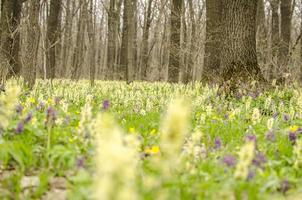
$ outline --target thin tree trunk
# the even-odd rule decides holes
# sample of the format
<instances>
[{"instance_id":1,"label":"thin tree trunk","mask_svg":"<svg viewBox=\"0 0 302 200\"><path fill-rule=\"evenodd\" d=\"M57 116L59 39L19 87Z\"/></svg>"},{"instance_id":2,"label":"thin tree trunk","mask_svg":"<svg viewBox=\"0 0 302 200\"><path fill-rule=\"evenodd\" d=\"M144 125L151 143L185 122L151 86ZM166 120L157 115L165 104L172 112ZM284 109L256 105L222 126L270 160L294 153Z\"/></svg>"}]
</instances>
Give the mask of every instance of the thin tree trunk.
<instances>
[{"instance_id":1,"label":"thin tree trunk","mask_svg":"<svg viewBox=\"0 0 302 200\"><path fill-rule=\"evenodd\" d=\"M141 60L141 79L146 81L147 79L147 75L149 58L148 45L149 37L149 33L151 25L152 4L153 0L149 0L148 2L147 11L146 9L144 20L145 18L144 24L142 40L142 45Z\"/></svg>"},{"instance_id":2,"label":"thin tree trunk","mask_svg":"<svg viewBox=\"0 0 302 200\"><path fill-rule=\"evenodd\" d=\"M179 82L180 65L181 51L181 33L180 35L181 27L181 21L182 5L182 1L180 0L172 0L171 3L171 7L170 28L170 49L169 47L170 53L169 63L168 70L168 82L172 83L176 83Z\"/></svg>"},{"instance_id":3,"label":"thin tree trunk","mask_svg":"<svg viewBox=\"0 0 302 200\"><path fill-rule=\"evenodd\" d=\"M50 3L50 8L48 17L47 22L47 33L46 37L47 53L46 78L49 79L53 79L55 78L56 64L56 55L57 55L56 51L58 43L58 41L60 37L60 21L61 4L61 0L51 0Z\"/></svg>"},{"instance_id":4,"label":"thin tree trunk","mask_svg":"<svg viewBox=\"0 0 302 200\"><path fill-rule=\"evenodd\" d=\"M280 8L281 14L281 40L279 52L279 56L278 58L279 62L278 63L281 68L280 71L282 71L284 73L289 73L289 69L287 61L288 61L290 41L291 37L291 0L281 0Z\"/></svg>"}]
</instances>

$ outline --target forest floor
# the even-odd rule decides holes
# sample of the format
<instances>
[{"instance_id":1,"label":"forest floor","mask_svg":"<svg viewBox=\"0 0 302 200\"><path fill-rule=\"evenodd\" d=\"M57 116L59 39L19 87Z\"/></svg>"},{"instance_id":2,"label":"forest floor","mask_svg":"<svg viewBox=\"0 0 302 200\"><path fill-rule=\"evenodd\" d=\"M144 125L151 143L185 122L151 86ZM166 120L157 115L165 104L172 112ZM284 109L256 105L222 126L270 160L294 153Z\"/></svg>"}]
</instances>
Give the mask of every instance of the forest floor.
<instances>
[{"instance_id":1,"label":"forest floor","mask_svg":"<svg viewBox=\"0 0 302 200\"><path fill-rule=\"evenodd\" d=\"M95 199L123 199L279 199L302 199L302 89L297 87L275 88L263 93L251 93L247 95L239 95L233 98L217 94L218 89L197 84L185 86L160 83L133 83L128 85L121 82L108 82L98 81L92 88L88 81L73 82L66 80L56 80L51 87L49 82L39 81L31 92L25 89L19 90L22 86L13 82L7 85L6 92L0 94L0 126L2 130L0 137L0 199Z\"/></svg>"}]
</instances>

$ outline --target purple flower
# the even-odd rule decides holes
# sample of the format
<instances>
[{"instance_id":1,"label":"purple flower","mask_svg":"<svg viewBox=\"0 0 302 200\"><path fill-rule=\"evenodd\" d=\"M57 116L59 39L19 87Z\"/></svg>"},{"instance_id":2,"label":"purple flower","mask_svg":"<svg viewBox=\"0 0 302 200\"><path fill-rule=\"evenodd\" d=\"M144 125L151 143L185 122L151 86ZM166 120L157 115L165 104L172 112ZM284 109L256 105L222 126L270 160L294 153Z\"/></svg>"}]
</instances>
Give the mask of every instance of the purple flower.
<instances>
[{"instance_id":1,"label":"purple flower","mask_svg":"<svg viewBox=\"0 0 302 200\"><path fill-rule=\"evenodd\" d=\"M250 181L256 176L256 171L254 170L249 170L247 180Z\"/></svg>"},{"instance_id":2,"label":"purple flower","mask_svg":"<svg viewBox=\"0 0 302 200\"><path fill-rule=\"evenodd\" d=\"M105 100L104 102L103 100L103 110L105 111L109 109L110 105L110 104L109 100Z\"/></svg>"},{"instance_id":3,"label":"purple flower","mask_svg":"<svg viewBox=\"0 0 302 200\"><path fill-rule=\"evenodd\" d=\"M290 116L288 114L284 114L283 116L283 120L286 122L290 120Z\"/></svg>"},{"instance_id":4,"label":"purple flower","mask_svg":"<svg viewBox=\"0 0 302 200\"><path fill-rule=\"evenodd\" d=\"M60 97L55 97L54 99L55 105L58 105L60 103L61 99Z\"/></svg>"},{"instance_id":5,"label":"purple flower","mask_svg":"<svg viewBox=\"0 0 302 200\"><path fill-rule=\"evenodd\" d=\"M18 114L22 114L23 108L24 107L20 104L19 103L16 107L16 111Z\"/></svg>"},{"instance_id":6,"label":"purple flower","mask_svg":"<svg viewBox=\"0 0 302 200\"><path fill-rule=\"evenodd\" d=\"M28 113L24 120L25 124L26 123L30 122L33 116L32 113Z\"/></svg>"},{"instance_id":7,"label":"purple flower","mask_svg":"<svg viewBox=\"0 0 302 200\"><path fill-rule=\"evenodd\" d=\"M297 131L297 133L301 133L302 135L302 128L300 126Z\"/></svg>"},{"instance_id":8,"label":"purple flower","mask_svg":"<svg viewBox=\"0 0 302 200\"><path fill-rule=\"evenodd\" d=\"M55 123L56 118L57 120L57 112L54 108L50 106L51 107L48 107L46 115L47 115L46 118L46 125L48 125L53 126Z\"/></svg>"},{"instance_id":9,"label":"purple flower","mask_svg":"<svg viewBox=\"0 0 302 200\"><path fill-rule=\"evenodd\" d=\"M246 135L245 140L247 142L255 142L256 144L257 139L255 135L251 134L247 134L249 135Z\"/></svg>"},{"instance_id":10,"label":"purple flower","mask_svg":"<svg viewBox=\"0 0 302 200\"><path fill-rule=\"evenodd\" d=\"M14 131L18 134L19 134L23 133L24 129L24 125L23 121L20 121L17 126L16 130Z\"/></svg>"},{"instance_id":11,"label":"purple flower","mask_svg":"<svg viewBox=\"0 0 302 200\"><path fill-rule=\"evenodd\" d=\"M267 162L266 158L264 154L260 152L258 152L253 160L253 165L255 165L257 167L263 167L263 165Z\"/></svg>"},{"instance_id":12,"label":"purple flower","mask_svg":"<svg viewBox=\"0 0 302 200\"><path fill-rule=\"evenodd\" d=\"M281 181L279 190L283 193L286 193L290 188L290 184L288 180L286 179L282 181Z\"/></svg>"},{"instance_id":13,"label":"purple flower","mask_svg":"<svg viewBox=\"0 0 302 200\"><path fill-rule=\"evenodd\" d=\"M277 139L276 138L274 131L271 130L267 132L266 137L267 140L273 142Z\"/></svg>"},{"instance_id":14,"label":"purple flower","mask_svg":"<svg viewBox=\"0 0 302 200\"><path fill-rule=\"evenodd\" d=\"M223 163L227 165L229 167L234 167L235 166L237 161L235 157L231 155L226 155L223 159Z\"/></svg>"},{"instance_id":15,"label":"purple flower","mask_svg":"<svg viewBox=\"0 0 302 200\"><path fill-rule=\"evenodd\" d=\"M288 137L290 141L294 144L297 138L297 136L295 132L289 132L289 133Z\"/></svg>"},{"instance_id":16,"label":"purple flower","mask_svg":"<svg viewBox=\"0 0 302 200\"><path fill-rule=\"evenodd\" d=\"M37 107L37 110L42 111L43 111L45 107L45 103L41 102L40 102Z\"/></svg>"},{"instance_id":17,"label":"purple flower","mask_svg":"<svg viewBox=\"0 0 302 200\"><path fill-rule=\"evenodd\" d=\"M215 138L215 149L220 149L222 145L221 139L219 138Z\"/></svg>"},{"instance_id":18,"label":"purple flower","mask_svg":"<svg viewBox=\"0 0 302 200\"><path fill-rule=\"evenodd\" d=\"M87 160L83 157L79 158L78 157L76 164L78 168L83 168L85 165L85 161Z\"/></svg>"},{"instance_id":19,"label":"purple flower","mask_svg":"<svg viewBox=\"0 0 302 200\"><path fill-rule=\"evenodd\" d=\"M276 119L278 117L279 113L277 112L276 111L273 115L273 118Z\"/></svg>"}]
</instances>

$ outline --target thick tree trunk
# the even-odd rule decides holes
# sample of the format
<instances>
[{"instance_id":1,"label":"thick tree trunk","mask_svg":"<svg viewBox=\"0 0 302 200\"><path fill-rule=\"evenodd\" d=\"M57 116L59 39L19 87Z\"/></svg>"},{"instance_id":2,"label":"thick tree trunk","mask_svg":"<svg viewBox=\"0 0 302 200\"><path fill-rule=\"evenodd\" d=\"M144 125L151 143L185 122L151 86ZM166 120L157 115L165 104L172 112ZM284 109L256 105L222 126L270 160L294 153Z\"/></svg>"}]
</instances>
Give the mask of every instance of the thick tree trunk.
<instances>
[{"instance_id":1,"label":"thick tree trunk","mask_svg":"<svg viewBox=\"0 0 302 200\"><path fill-rule=\"evenodd\" d=\"M257 80L262 81L263 77L260 69L258 66L256 50L256 24L257 4L258 0L226 0L223 1L222 30L223 40L222 38L221 59L221 66L223 70L222 74L224 81L230 81L232 85L250 80Z\"/></svg>"},{"instance_id":2,"label":"thick tree trunk","mask_svg":"<svg viewBox=\"0 0 302 200\"><path fill-rule=\"evenodd\" d=\"M40 37L39 22L39 20L40 0L30 0L29 15L29 22L27 28L28 33L27 40L27 45L25 57L24 67L23 74L25 83L27 84L30 89L34 86L36 78L37 60L38 49Z\"/></svg>"},{"instance_id":3,"label":"thick tree trunk","mask_svg":"<svg viewBox=\"0 0 302 200\"><path fill-rule=\"evenodd\" d=\"M171 3L171 16L170 21L171 19L170 29L171 27L170 36L170 54L168 70L168 82L175 83L179 81L180 66L181 50L181 33L180 35L181 27L181 21L182 5L182 1L180 0L172 0Z\"/></svg>"},{"instance_id":4,"label":"thick tree trunk","mask_svg":"<svg viewBox=\"0 0 302 200\"><path fill-rule=\"evenodd\" d=\"M205 82L211 82L216 80L220 78L219 76L220 72L220 62L221 40L221 36L222 38L221 29L221 23L222 5L222 1L220 0L206 0L206 38L205 49L204 66L203 70L202 79ZM237 11L232 11L235 12Z\"/></svg>"},{"instance_id":5,"label":"thick tree trunk","mask_svg":"<svg viewBox=\"0 0 302 200\"><path fill-rule=\"evenodd\" d=\"M291 0L281 0L280 8L281 14L281 40L279 52L278 62L280 69L283 73L289 73L288 63L289 50L291 35Z\"/></svg>"},{"instance_id":6,"label":"thick tree trunk","mask_svg":"<svg viewBox=\"0 0 302 200\"><path fill-rule=\"evenodd\" d=\"M46 76L47 79L53 79L55 78L56 64L56 51L58 43L58 41L60 37L60 29L59 31L60 25L60 21L61 4L61 0L51 0L50 3L50 9L47 21L47 31L46 40L47 47Z\"/></svg>"},{"instance_id":7,"label":"thick tree trunk","mask_svg":"<svg viewBox=\"0 0 302 200\"><path fill-rule=\"evenodd\" d=\"M141 79L146 81L147 79L147 75L149 56L148 48L149 34L149 30L151 26L151 20L152 4L153 0L149 0L148 3L148 5L145 14L144 20L144 24L142 40L142 44L141 61Z\"/></svg>"},{"instance_id":8,"label":"thick tree trunk","mask_svg":"<svg viewBox=\"0 0 302 200\"><path fill-rule=\"evenodd\" d=\"M1 75L0 79L5 79L14 76L19 75L21 68L21 64L19 56L20 48L20 33L18 29L20 24L22 4L22 2L17 0L2 0L1 5L0 33L1 35L0 54L1 70L0 68Z\"/></svg>"}]
</instances>

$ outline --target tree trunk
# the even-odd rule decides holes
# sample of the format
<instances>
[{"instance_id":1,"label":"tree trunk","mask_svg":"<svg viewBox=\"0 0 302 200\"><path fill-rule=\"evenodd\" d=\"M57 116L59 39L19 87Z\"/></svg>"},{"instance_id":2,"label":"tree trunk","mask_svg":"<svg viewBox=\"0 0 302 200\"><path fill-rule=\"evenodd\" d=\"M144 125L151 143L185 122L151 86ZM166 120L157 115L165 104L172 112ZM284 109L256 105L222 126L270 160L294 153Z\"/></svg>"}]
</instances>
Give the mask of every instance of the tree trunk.
<instances>
[{"instance_id":1,"label":"tree trunk","mask_svg":"<svg viewBox=\"0 0 302 200\"><path fill-rule=\"evenodd\" d=\"M257 52L259 64L262 66L265 66L266 62L267 54L267 34L266 21L264 4L264 0L258 0L257 17Z\"/></svg>"},{"instance_id":2,"label":"tree trunk","mask_svg":"<svg viewBox=\"0 0 302 200\"><path fill-rule=\"evenodd\" d=\"M223 1L222 30L223 40L222 38L221 57L221 66L223 70L222 74L224 81L230 81L231 85L233 86L239 83L248 81L249 80L256 80L263 81L263 76L262 76L260 68L258 67L256 49L256 24L257 4L258 0L226 0Z\"/></svg>"},{"instance_id":3,"label":"tree trunk","mask_svg":"<svg viewBox=\"0 0 302 200\"><path fill-rule=\"evenodd\" d=\"M47 46L47 57L46 64L47 62L46 73L46 78L49 79L53 79L55 78L56 64L56 51L58 43L58 41L60 37L60 32L59 28L60 28L60 21L61 4L61 0L51 0L50 3L50 8L48 17L47 22L46 44Z\"/></svg>"},{"instance_id":4,"label":"tree trunk","mask_svg":"<svg viewBox=\"0 0 302 200\"><path fill-rule=\"evenodd\" d=\"M281 0L280 8L281 14L281 40L279 52L278 62L280 69L283 73L289 73L288 62L289 50L291 35L291 0Z\"/></svg>"},{"instance_id":5,"label":"tree trunk","mask_svg":"<svg viewBox=\"0 0 302 200\"><path fill-rule=\"evenodd\" d=\"M120 63L118 71L118 80L125 80L128 82L132 82L134 78L133 58L134 32L134 23L132 23L134 18L133 7L135 4L135 0L124 0L123 24L122 39L121 52L121 56Z\"/></svg>"},{"instance_id":6,"label":"tree trunk","mask_svg":"<svg viewBox=\"0 0 302 200\"><path fill-rule=\"evenodd\" d=\"M25 58L23 74L25 83L27 84L30 89L34 86L36 78L37 60L38 49L40 37L39 22L40 0L30 0L29 15L29 22L27 25L27 30L28 32Z\"/></svg>"},{"instance_id":7,"label":"tree trunk","mask_svg":"<svg viewBox=\"0 0 302 200\"><path fill-rule=\"evenodd\" d=\"M204 67L202 76L202 80L205 82L212 82L220 78L219 76L220 72L220 62L221 40L221 21L222 5L222 1L220 0L206 0L206 41L205 46Z\"/></svg>"},{"instance_id":8,"label":"tree trunk","mask_svg":"<svg viewBox=\"0 0 302 200\"><path fill-rule=\"evenodd\" d=\"M278 13L279 7L279 0L271 0L270 4L272 13L271 24L271 49L272 53L271 64L270 80L276 78L276 75L278 67L277 68L278 62L278 53L280 42L280 37L279 18L279 11Z\"/></svg>"},{"instance_id":9,"label":"tree trunk","mask_svg":"<svg viewBox=\"0 0 302 200\"><path fill-rule=\"evenodd\" d=\"M171 3L171 14L170 21L171 19L170 26L170 54L168 70L168 82L173 83L178 83L179 81L180 66L181 50L181 33L180 35L181 27L181 21L182 5L182 1L180 0L172 0Z\"/></svg>"},{"instance_id":10,"label":"tree trunk","mask_svg":"<svg viewBox=\"0 0 302 200\"><path fill-rule=\"evenodd\" d=\"M108 32L107 55L107 75L106 79L111 80L114 78L114 74L116 62L116 50L117 46L116 44L118 28L117 22L119 15L119 13L117 13L117 4L116 0L110 0L110 5L108 13Z\"/></svg>"},{"instance_id":11,"label":"tree trunk","mask_svg":"<svg viewBox=\"0 0 302 200\"><path fill-rule=\"evenodd\" d=\"M19 75L21 69L21 65L19 56L20 48L20 33L18 29L20 24L22 4L21 1L15 0L2 0L1 5L0 33L1 38L0 51L1 68L0 70L1 76L0 78L4 80L9 77Z\"/></svg>"},{"instance_id":12,"label":"tree trunk","mask_svg":"<svg viewBox=\"0 0 302 200\"><path fill-rule=\"evenodd\" d=\"M144 21L143 34L142 39L142 43L141 62L141 79L146 81L147 79L147 74L149 57L148 46L149 36L149 32L151 25L151 24L152 4L153 0L149 0L148 3L147 9L145 13Z\"/></svg>"}]
</instances>

